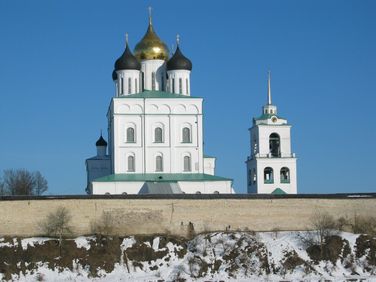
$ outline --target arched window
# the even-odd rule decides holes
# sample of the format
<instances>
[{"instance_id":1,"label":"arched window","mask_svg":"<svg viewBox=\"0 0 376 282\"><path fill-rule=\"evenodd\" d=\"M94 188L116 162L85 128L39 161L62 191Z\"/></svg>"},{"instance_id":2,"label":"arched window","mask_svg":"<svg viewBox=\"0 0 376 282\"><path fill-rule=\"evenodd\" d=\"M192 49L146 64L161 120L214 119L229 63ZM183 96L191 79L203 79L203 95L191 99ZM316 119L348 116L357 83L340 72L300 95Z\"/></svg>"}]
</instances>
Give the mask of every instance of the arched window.
<instances>
[{"instance_id":1,"label":"arched window","mask_svg":"<svg viewBox=\"0 0 376 282\"><path fill-rule=\"evenodd\" d=\"M172 78L172 90L171 88L173 94L174 92L175 94L175 80L176 79Z\"/></svg>"},{"instance_id":2,"label":"arched window","mask_svg":"<svg viewBox=\"0 0 376 282\"><path fill-rule=\"evenodd\" d=\"M182 78L179 78L179 94L180 94L184 93L182 91Z\"/></svg>"},{"instance_id":3,"label":"arched window","mask_svg":"<svg viewBox=\"0 0 376 282\"><path fill-rule=\"evenodd\" d=\"M280 177L281 183L290 183L290 173L289 168L286 167L282 167L280 173Z\"/></svg>"},{"instance_id":4,"label":"arched window","mask_svg":"<svg viewBox=\"0 0 376 282\"><path fill-rule=\"evenodd\" d=\"M220 194L219 191L214 191L213 194Z\"/></svg>"},{"instance_id":5,"label":"arched window","mask_svg":"<svg viewBox=\"0 0 376 282\"><path fill-rule=\"evenodd\" d=\"M163 157L161 156L157 156L156 159L156 171L158 172L162 172L163 170Z\"/></svg>"},{"instance_id":6,"label":"arched window","mask_svg":"<svg viewBox=\"0 0 376 282\"><path fill-rule=\"evenodd\" d=\"M164 87L165 89L164 84L164 77L162 73L161 80L161 89L159 90L164 91L165 90Z\"/></svg>"},{"instance_id":7,"label":"arched window","mask_svg":"<svg viewBox=\"0 0 376 282\"><path fill-rule=\"evenodd\" d=\"M131 94L132 92L131 78L128 78L128 94Z\"/></svg>"},{"instance_id":8,"label":"arched window","mask_svg":"<svg viewBox=\"0 0 376 282\"><path fill-rule=\"evenodd\" d=\"M200 191L196 191L196 194L201 194L201 192Z\"/></svg>"},{"instance_id":9,"label":"arched window","mask_svg":"<svg viewBox=\"0 0 376 282\"><path fill-rule=\"evenodd\" d=\"M156 77L156 76L155 72L152 72L152 90L155 90L155 86L156 82L155 83Z\"/></svg>"},{"instance_id":10,"label":"arched window","mask_svg":"<svg viewBox=\"0 0 376 282\"><path fill-rule=\"evenodd\" d=\"M188 96L189 92L188 93L189 86L188 79L186 79L186 93Z\"/></svg>"},{"instance_id":11,"label":"arched window","mask_svg":"<svg viewBox=\"0 0 376 282\"><path fill-rule=\"evenodd\" d=\"M191 171L191 160L190 156L184 156L184 166L183 170L186 171L186 172Z\"/></svg>"},{"instance_id":12,"label":"arched window","mask_svg":"<svg viewBox=\"0 0 376 282\"><path fill-rule=\"evenodd\" d=\"M163 143L163 132L162 128L158 127L156 127L154 131L154 142L157 143Z\"/></svg>"},{"instance_id":13,"label":"arched window","mask_svg":"<svg viewBox=\"0 0 376 282\"><path fill-rule=\"evenodd\" d=\"M127 128L126 137L127 143L134 143L135 141L135 132L134 128L130 127Z\"/></svg>"},{"instance_id":14,"label":"arched window","mask_svg":"<svg viewBox=\"0 0 376 282\"><path fill-rule=\"evenodd\" d=\"M128 172L134 172L135 170L135 160L134 156L128 156Z\"/></svg>"},{"instance_id":15,"label":"arched window","mask_svg":"<svg viewBox=\"0 0 376 282\"><path fill-rule=\"evenodd\" d=\"M276 133L272 133L269 138L269 145L270 153L272 157L280 157L280 138L278 134Z\"/></svg>"},{"instance_id":16,"label":"arched window","mask_svg":"<svg viewBox=\"0 0 376 282\"><path fill-rule=\"evenodd\" d=\"M138 89L137 78L135 78L135 93L138 93Z\"/></svg>"},{"instance_id":17,"label":"arched window","mask_svg":"<svg viewBox=\"0 0 376 282\"><path fill-rule=\"evenodd\" d=\"M191 143L191 141L190 128L186 127L184 127L182 131L182 142L185 143Z\"/></svg>"},{"instance_id":18,"label":"arched window","mask_svg":"<svg viewBox=\"0 0 376 282\"><path fill-rule=\"evenodd\" d=\"M264 170L264 183L274 183L273 170L271 167L266 167Z\"/></svg>"}]
</instances>

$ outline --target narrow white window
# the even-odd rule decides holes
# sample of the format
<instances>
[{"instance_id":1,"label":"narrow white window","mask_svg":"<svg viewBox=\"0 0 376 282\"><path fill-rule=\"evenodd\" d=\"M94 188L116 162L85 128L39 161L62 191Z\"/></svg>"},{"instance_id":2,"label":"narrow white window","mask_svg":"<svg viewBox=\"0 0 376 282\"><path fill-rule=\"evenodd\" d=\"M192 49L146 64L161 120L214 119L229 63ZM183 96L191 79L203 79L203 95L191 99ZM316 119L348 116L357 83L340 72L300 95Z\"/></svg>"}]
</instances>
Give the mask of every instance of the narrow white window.
<instances>
[{"instance_id":1,"label":"narrow white window","mask_svg":"<svg viewBox=\"0 0 376 282\"><path fill-rule=\"evenodd\" d=\"M156 159L156 171L158 172L162 172L163 170L163 157L161 156L157 156Z\"/></svg>"},{"instance_id":2,"label":"narrow white window","mask_svg":"<svg viewBox=\"0 0 376 282\"><path fill-rule=\"evenodd\" d=\"M182 131L182 142L185 143L191 143L191 137L190 128L186 127L184 127Z\"/></svg>"},{"instance_id":3,"label":"narrow white window","mask_svg":"<svg viewBox=\"0 0 376 282\"><path fill-rule=\"evenodd\" d=\"M158 127L156 129L155 127L154 138L155 143L163 143L163 132L162 128Z\"/></svg>"},{"instance_id":4,"label":"narrow white window","mask_svg":"<svg viewBox=\"0 0 376 282\"><path fill-rule=\"evenodd\" d=\"M128 129L127 127L126 136L126 142L129 143L134 143L135 141L135 132L134 128L130 127Z\"/></svg>"},{"instance_id":5,"label":"narrow white window","mask_svg":"<svg viewBox=\"0 0 376 282\"><path fill-rule=\"evenodd\" d=\"M135 160L134 156L128 156L128 172L134 172L135 170Z\"/></svg>"},{"instance_id":6,"label":"narrow white window","mask_svg":"<svg viewBox=\"0 0 376 282\"><path fill-rule=\"evenodd\" d=\"M188 156L184 156L184 165L183 170L186 172L191 171L191 158Z\"/></svg>"}]
</instances>

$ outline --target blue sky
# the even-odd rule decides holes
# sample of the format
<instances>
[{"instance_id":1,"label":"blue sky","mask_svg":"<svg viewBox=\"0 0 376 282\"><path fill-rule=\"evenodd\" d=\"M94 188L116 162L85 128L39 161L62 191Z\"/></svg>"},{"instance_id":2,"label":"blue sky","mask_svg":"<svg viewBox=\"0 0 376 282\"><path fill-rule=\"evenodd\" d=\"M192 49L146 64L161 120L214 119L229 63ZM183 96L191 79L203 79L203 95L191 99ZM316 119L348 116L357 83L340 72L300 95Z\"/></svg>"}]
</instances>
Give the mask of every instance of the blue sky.
<instances>
[{"instance_id":1,"label":"blue sky","mask_svg":"<svg viewBox=\"0 0 376 282\"><path fill-rule=\"evenodd\" d=\"M376 128L375 124L376 80L376 1L137 1L16 1L0 1L0 141L0 171L10 168L23 168L40 171L49 181L49 194L84 194L86 176L84 160L96 154L95 143L101 129L106 129L106 112L114 90L111 74L114 62L123 52L125 32L129 32L129 41L132 48L142 38L147 26L147 6L153 6L153 22L158 35L170 46L174 45L176 33L180 33L182 52L194 62L191 81L192 95L204 98L205 153L217 156L217 175L234 178L236 192L246 192L246 174L245 161L249 151L249 129L253 116L258 116L266 99L267 69L272 70L272 85L273 103L278 106L279 113L293 125L292 134L293 150L298 156L298 192L306 193L375 192Z\"/></svg>"}]
</instances>

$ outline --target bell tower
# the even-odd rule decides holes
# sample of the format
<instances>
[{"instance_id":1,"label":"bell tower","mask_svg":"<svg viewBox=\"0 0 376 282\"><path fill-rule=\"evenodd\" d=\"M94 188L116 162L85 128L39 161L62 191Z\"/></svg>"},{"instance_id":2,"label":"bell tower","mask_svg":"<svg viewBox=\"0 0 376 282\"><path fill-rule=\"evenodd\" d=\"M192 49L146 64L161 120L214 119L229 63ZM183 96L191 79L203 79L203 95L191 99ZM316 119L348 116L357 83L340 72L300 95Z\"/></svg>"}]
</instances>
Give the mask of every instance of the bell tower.
<instances>
[{"instance_id":1,"label":"bell tower","mask_svg":"<svg viewBox=\"0 0 376 282\"><path fill-rule=\"evenodd\" d=\"M296 156L291 150L291 125L286 122L288 121L277 114L277 107L272 104L270 71L267 82L267 103L263 107L261 116L253 119L253 125L250 129L251 144L251 152L246 162L247 166L247 193L270 194L297 194Z\"/></svg>"}]
</instances>

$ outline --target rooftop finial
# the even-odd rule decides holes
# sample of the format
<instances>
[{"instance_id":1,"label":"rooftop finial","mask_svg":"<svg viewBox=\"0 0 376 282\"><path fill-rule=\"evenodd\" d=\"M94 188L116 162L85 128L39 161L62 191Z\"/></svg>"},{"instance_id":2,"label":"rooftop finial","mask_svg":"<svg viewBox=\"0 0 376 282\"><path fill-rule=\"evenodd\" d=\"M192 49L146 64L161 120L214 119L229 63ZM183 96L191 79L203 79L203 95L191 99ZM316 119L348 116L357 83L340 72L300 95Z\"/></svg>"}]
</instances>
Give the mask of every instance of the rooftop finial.
<instances>
[{"instance_id":1,"label":"rooftop finial","mask_svg":"<svg viewBox=\"0 0 376 282\"><path fill-rule=\"evenodd\" d=\"M152 25L152 7L150 6L148 7L149 17L149 25Z\"/></svg>"},{"instance_id":2,"label":"rooftop finial","mask_svg":"<svg viewBox=\"0 0 376 282\"><path fill-rule=\"evenodd\" d=\"M126 45L128 45L128 33L126 33L125 36Z\"/></svg>"},{"instance_id":3,"label":"rooftop finial","mask_svg":"<svg viewBox=\"0 0 376 282\"><path fill-rule=\"evenodd\" d=\"M271 72L269 69L268 74L268 84L267 93L268 101L268 105L271 105L272 104L271 91Z\"/></svg>"},{"instance_id":4,"label":"rooftop finial","mask_svg":"<svg viewBox=\"0 0 376 282\"><path fill-rule=\"evenodd\" d=\"M102 138L102 128L100 131L100 135Z\"/></svg>"},{"instance_id":5,"label":"rooftop finial","mask_svg":"<svg viewBox=\"0 0 376 282\"><path fill-rule=\"evenodd\" d=\"M180 44L180 36L178 33L176 36L176 41L178 47Z\"/></svg>"}]
</instances>

